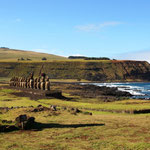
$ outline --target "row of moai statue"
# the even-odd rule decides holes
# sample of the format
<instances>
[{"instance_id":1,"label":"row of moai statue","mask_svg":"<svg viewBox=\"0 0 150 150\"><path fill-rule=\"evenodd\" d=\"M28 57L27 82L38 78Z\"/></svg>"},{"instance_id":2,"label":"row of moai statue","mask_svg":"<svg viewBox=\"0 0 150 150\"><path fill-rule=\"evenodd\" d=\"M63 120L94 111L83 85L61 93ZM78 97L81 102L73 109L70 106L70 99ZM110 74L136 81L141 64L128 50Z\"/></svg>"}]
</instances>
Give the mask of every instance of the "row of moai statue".
<instances>
[{"instance_id":1,"label":"row of moai statue","mask_svg":"<svg viewBox=\"0 0 150 150\"><path fill-rule=\"evenodd\" d=\"M40 74L42 75L37 78L35 78L34 79L33 74L32 72L28 78L24 77L15 77L11 78L10 82L10 86L19 87L26 88L37 89L44 90L48 90L49 92L50 88L50 80L48 76L47 77L45 73Z\"/></svg>"}]
</instances>

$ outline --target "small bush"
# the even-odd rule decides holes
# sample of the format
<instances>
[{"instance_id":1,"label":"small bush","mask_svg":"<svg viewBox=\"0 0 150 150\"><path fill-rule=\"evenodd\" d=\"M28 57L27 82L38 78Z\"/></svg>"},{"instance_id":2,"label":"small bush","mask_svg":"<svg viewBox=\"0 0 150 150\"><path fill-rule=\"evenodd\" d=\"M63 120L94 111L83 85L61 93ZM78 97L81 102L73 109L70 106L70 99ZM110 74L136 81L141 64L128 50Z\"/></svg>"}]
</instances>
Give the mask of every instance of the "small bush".
<instances>
[{"instance_id":1,"label":"small bush","mask_svg":"<svg viewBox=\"0 0 150 150\"><path fill-rule=\"evenodd\" d=\"M47 60L47 58L45 57L43 57L42 60Z\"/></svg>"}]
</instances>

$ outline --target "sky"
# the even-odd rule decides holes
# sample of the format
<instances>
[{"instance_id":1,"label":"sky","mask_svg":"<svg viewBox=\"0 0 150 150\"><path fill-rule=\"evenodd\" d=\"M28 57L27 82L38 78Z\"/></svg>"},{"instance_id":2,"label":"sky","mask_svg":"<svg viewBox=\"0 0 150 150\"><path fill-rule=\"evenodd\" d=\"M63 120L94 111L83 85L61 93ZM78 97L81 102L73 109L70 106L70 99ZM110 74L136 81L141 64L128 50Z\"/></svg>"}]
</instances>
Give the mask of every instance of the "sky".
<instances>
[{"instance_id":1,"label":"sky","mask_svg":"<svg viewBox=\"0 0 150 150\"><path fill-rule=\"evenodd\" d=\"M77 56L106 57L117 59L125 59L146 60L150 62L150 0L0 0L0 47L7 47L15 49L29 50L33 51L42 52L64 56L68 56L72 55Z\"/></svg>"}]
</instances>

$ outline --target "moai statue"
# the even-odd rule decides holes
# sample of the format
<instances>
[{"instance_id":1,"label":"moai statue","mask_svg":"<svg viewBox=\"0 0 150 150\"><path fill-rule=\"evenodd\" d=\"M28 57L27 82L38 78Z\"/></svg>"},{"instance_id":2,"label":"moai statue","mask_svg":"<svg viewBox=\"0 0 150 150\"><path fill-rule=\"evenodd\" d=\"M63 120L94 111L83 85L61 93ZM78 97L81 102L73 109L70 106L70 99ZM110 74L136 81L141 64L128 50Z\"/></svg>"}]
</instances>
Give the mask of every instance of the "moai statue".
<instances>
[{"instance_id":1,"label":"moai statue","mask_svg":"<svg viewBox=\"0 0 150 150\"><path fill-rule=\"evenodd\" d=\"M23 77L21 77L20 80L20 87L23 87Z\"/></svg>"},{"instance_id":2,"label":"moai statue","mask_svg":"<svg viewBox=\"0 0 150 150\"><path fill-rule=\"evenodd\" d=\"M34 89L37 89L37 85L38 79L36 77L34 80Z\"/></svg>"},{"instance_id":3,"label":"moai statue","mask_svg":"<svg viewBox=\"0 0 150 150\"><path fill-rule=\"evenodd\" d=\"M30 78L27 78L27 88L30 88Z\"/></svg>"},{"instance_id":4,"label":"moai statue","mask_svg":"<svg viewBox=\"0 0 150 150\"><path fill-rule=\"evenodd\" d=\"M21 78L19 76L18 78L18 87L20 87L20 82Z\"/></svg>"},{"instance_id":5,"label":"moai statue","mask_svg":"<svg viewBox=\"0 0 150 150\"><path fill-rule=\"evenodd\" d=\"M17 84L18 80L17 82L17 77L15 77L15 87L17 87Z\"/></svg>"},{"instance_id":6,"label":"moai statue","mask_svg":"<svg viewBox=\"0 0 150 150\"><path fill-rule=\"evenodd\" d=\"M25 83L24 88L27 88L27 78L25 78L25 80L24 85Z\"/></svg>"},{"instance_id":7,"label":"moai statue","mask_svg":"<svg viewBox=\"0 0 150 150\"><path fill-rule=\"evenodd\" d=\"M40 84L40 88L41 90L45 90L45 80L46 74L44 73L41 74Z\"/></svg>"},{"instance_id":8,"label":"moai statue","mask_svg":"<svg viewBox=\"0 0 150 150\"><path fill-rule=\"evenodd\" d=\"M18 84L18 77L15 77L15 85L17 88Z\"/></svg>"},{"instance_id":9,"label":"moai statue","mask_svg":"<svg viewBox=\"0 0 150 150\"><path fill-rule=\"evenodd\" d=\"M20 77L18 77L18 87L20 87Z\"/></svg>"},{"instance_id":10,"label":"moai statue","mask_svg":"<svg viewBox=\"0 0 150 150\"><path fill-rule=\"evenodd\" d=\"M34 73L30 73L29 80L28 79L29 83L29 88L32 88L33 90L34 86L34 77L33 79Z\"/></svg>"},{"instance_id":11,"label":"moai statue","mask_svg":"<svg viewBox=\"0 0 150 150\"><path fill-rule=\"evenodd\" d=\"M19 87L19 77L17 77L16 80L16 86Z\"/></svg>"},{"instance_id":12,"label":"moai statue","mask_svg":"<svg viewBox=\"0 0 150 150\"><path fill-rule=\"evenodd\" d=\"M23 88L27 88L25 86L26 83L25 80L26 80L24 76L23 80L22 85Z\"/></svg>"},{"instance_id":13,"label":"moai statue","mask_svg":"<svg viewBox=\"0 0 150 150\"><path fill-rule=\"evenodd\" d=\"M10 80L10 84L9 82L10 86L14 86L14 78L13 76Z\"/></svg>"},{"instance_id":14,"label":"moai statue","mask_svg":"<svg viewBox=\"0 0 150 150\"><path fill-rule=\"evenodd\" d=\"M19 87L21 87L21 77L19 77Z\"/></svg>"},{"instance_id":15,"label":"moai statue","mask_svg":"<svg viewBox=\"0 0 150 150\"><path fill-rule=\"evenodd\" d=\"M16 86L16 77L14 77L14 81L13 86Z\"/></svg>"},{"instance_id":16,"label":"moai statue","mask_svg":"<svg viewBox=\"0 0 150 150\"><path fill-rule=\"evenodd\" d=\"M14 77L13 80L13 86L16 86L16 77Z\"/></svg>"},{"instance_id":17,"label":"moai statue","mask_svg":"<svg viewBox=\"0 0 150 150\"><path fill-rule=\"evenodd\" d=\"M25 78L23 76L22 78L22 84L21 85L23 89L24 87L24 82Z\"/></svg>"},{"instance_id":18,"label":"moai statue","mask_svg":"<svg viewBox=\"0 0 150 150\"><path fill-rule=\"evenodd\" d=\"M45 90L45 77L43 76L42 75L41 80L40 86L41 90Z\"/></svg>"},{"instance_id":19,"label":"moai statue","mask_svg":"<svg viewBox=\"0 0 150 150\"><path fill-rule=\"evenodd\" d=\"M14 77L14 85L16 88L17 84L17 77Z\"/></svg>"},{"instance_id":20,"label":"moai statue","mask_svg":"<svg viewBox=\"0 0 150 150\"><path fill-rule=\"evenodd\" d=\"M23 77L22 82L22 88L25 88L25 77Z\"/></svg>"},{"instance_id":21,"label":"moai statue","mask_svg":"<svg viewBox=\"0 0 150 150\"><path fill-rule=\"evenodd\" d=\"M45 83L45 90L48 90L49 92L50 88L50 79L48 78L46 78Z\"/></svg>"},{"instance_id":22,"label":"moai statue","mask_svg":"<svg viewBox=\"0 0 150 150\"><path fill-rule=\"evenodd\" d=\"M31 87L33 90L34 84L34 79L31 78L29 82L30 89Z\"/></svg>"},{"instance_id":23,"label":"moai statue","mask_svg":"<svg viewBox=\"0 0 150 150\"><path fill-rule=\"evenodd\" d=\"M17 76L16 78L16 86L17 88L19 84L19 80L18 82L19 78Z\"/></svg>"},{"instance_id":24,"label":"moai statue","mask_svg":"<svg viewBox=\"0 0 150 150\"><path fill-rule=\"evenodd\" d=\"M23 77L21 77L20 83L21 81L20 86L21 87L23 88Z\"/></svg>"},{"instance_id":25,"label":"moai statue","mask_svg":"<svg viewBox=\"0 0 150 150\"><path fill-rule=\"evenodd\" d=\"M40 76L37 80L37 89L40 89Z\"/></svg>"}]
</instances>

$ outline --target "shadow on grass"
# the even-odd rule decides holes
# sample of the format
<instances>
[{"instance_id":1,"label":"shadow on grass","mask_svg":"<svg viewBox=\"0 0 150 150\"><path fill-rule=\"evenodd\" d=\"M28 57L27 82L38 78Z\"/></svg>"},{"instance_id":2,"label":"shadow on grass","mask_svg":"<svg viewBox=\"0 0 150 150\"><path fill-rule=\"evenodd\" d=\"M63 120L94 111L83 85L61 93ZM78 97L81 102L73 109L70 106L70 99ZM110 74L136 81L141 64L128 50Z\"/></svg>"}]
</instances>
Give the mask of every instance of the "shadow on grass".
<instances>
[{"instance_id":1,"label":"shadow on grass","mask_svg":"<svg viewBox=\"0 0 150 150\"><path fill-rule=\"evenodd\" d=\"M33 127L32 129L37 130L42 130L48 128L74 128L87 127L102 126L106 125L104 124L58 124L52 123L48 124L44 123L40 123L36 122Z\"/></svg>"},{"instance_id":2,"label":"shadow on grass","mask_svg":"<svg viewBox=\"0 0 150 150\"><path fill-rule=\"evenodd\" d=\"M60 96L54 96L49 98L54 98L62 100L68 101L72 100L70 101L77 101L73 98L66 97L62 95ZM48 97L47 96L47 98L48 98Z\"/></svg>"},{"instance_id":3,"label":"shadow on grass","mask_svg":"<svg viewBox=\"0 0 150 150\"><path fill-rule=\"evenodd\" d=\"M42 131L43 129L54 128L74 128L87 127L102 126L106 125L104 124L58 124L50 123L48 124L44 123L40 123L36 122L27 128L26 129L26 130L37 131ZM13 126L9 125L11 126L5 125L1 126L0 127L0 133L9 132L17 131L20 130L20 129L12 125Z\"/></svg>"},{"instance_id":4,"label":"shadow on grass","mask_svg":"<svg viewBox=\"0 0 150 150\"><path fill-rule=\"evenodd\" d=\"M74 98L72 98L66 97L60 94L55 93L51 94L47 95L49 94L41 95L35 94L24 91L22 92L14 92L10 94L12 94L19 97L28 97L32 100L46 99L50 99L54 98L68 101L70 100L75 101ZM20 90L24 90L24 89L22 89ZM26 90L28 89L25 89L25 91Z\"/></svg>"}]
</instances>

